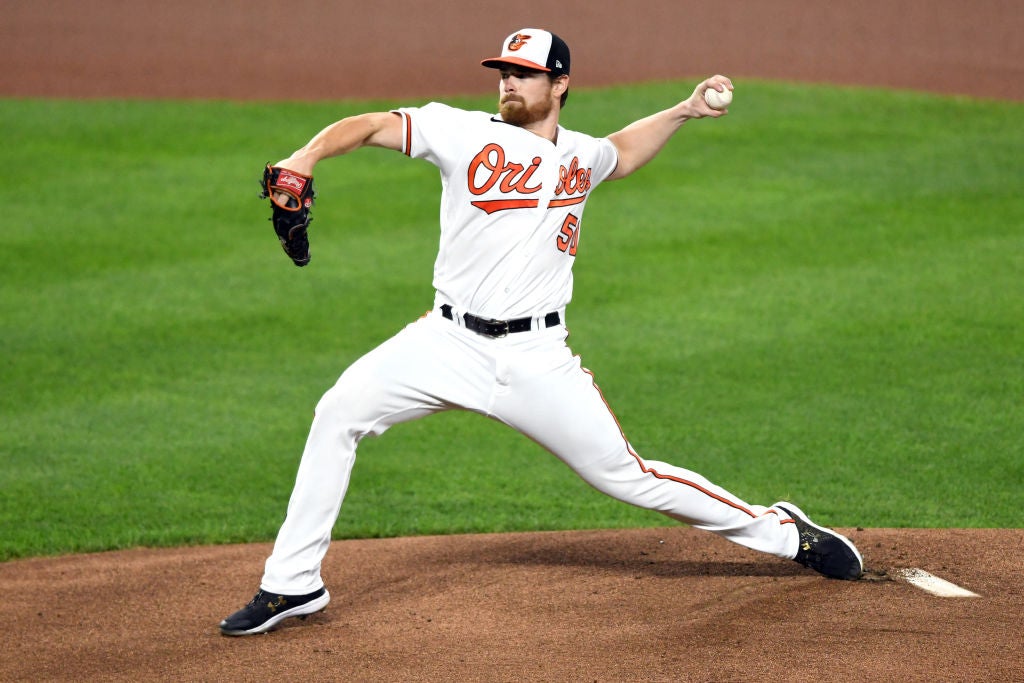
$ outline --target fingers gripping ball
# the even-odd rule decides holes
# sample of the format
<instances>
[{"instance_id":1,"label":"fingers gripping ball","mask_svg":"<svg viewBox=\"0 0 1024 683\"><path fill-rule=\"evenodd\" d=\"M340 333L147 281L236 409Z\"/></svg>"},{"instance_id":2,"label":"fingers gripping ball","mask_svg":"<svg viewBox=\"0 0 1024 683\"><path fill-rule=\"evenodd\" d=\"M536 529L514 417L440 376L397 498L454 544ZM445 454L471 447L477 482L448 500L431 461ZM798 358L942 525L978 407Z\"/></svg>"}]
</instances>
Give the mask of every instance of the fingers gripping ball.
<instances>
[{"instance_id":1,"label":"fingers gripping ball","mask_svg":"<svg viewBox=\"0 0 1024 683\"><path fill-rule=\"evenodd\" d=\"M292 259L296 266L306 266L310 260L308 235L307 231L312 219L311 211L315 197L313 178L287 169L266 164L261 185L263 189L260 198L269 198L272 210L271 221L284 251Z\"/></svg>"},{"instance_id":2,"label":"fingers gripping ball","mask_svg":"<svg viewBox=\"0 0 1024 683\"><path fill-rule=\"evenodd\" d=\"M722 85L723 90L720 92L715 85L707 88L704 93L704 98L709 107L716 110L723 110L731 104L733 92Z\"/></svg>"}]
</instances>

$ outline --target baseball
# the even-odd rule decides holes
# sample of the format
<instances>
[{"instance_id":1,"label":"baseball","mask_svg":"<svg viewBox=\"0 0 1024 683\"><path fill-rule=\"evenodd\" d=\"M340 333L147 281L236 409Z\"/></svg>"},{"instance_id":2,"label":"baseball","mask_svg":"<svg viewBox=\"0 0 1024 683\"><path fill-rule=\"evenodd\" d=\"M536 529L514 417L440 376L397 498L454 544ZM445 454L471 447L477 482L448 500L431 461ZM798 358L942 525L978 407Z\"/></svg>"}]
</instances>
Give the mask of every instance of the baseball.
<instances>
[{"instance_id":1,"label":"baseball","mask_svg":"<svg viewBox=\"0 0 1024 683\"><path fill-rule=\"evenodd\" d=\"M704 98L709 107L716 110L721 110L726 108L732 101L732 91L726 88L724 92L720 92L714 87L710 87L704 91Z\"/></svg>"}]
</instances>

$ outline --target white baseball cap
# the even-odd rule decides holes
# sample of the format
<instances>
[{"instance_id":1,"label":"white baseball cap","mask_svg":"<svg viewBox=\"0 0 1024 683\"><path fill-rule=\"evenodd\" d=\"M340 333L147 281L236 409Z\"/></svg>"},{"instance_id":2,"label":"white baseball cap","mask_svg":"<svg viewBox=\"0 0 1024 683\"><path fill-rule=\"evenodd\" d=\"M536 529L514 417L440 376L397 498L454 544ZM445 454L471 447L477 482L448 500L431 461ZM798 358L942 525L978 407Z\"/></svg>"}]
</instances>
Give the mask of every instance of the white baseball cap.
<instances>
[{"instance_id":1,"label":"white baseball cap","mask_svg":"<svg viewBox=\"0 0 1024 683\"><path fill-rule=\"evenodd\" d=\"M566 43L554 33L542 29L524 28L509 35L505 40L501 56L481 61L482 66L493 68L500 68L504 65L514 65L558 75L569 74L570 64L570 52Z\"/></svg>"}]
</instances>

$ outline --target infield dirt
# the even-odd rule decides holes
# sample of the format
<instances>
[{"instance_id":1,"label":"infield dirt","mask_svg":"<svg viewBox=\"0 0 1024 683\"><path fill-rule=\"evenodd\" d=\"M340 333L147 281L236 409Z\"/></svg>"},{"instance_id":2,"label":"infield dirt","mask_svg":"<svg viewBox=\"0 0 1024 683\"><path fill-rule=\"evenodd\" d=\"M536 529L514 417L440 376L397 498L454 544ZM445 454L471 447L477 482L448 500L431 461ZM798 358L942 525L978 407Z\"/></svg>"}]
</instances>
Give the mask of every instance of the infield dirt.
<instances>
[{"instance_id":1,"label":"infield dirt","mask_svg":"<svg viewBox=\"0 0 1024 683\"><path fill-rule=\"evenodd\" d=\"M327 611L264 636L229 640L219 635L215 624L252 597L270 544L116 552L0 563L5 612L0 681L151 681L521 681L1023 681L1022 640L1024 530L843 529L863 551L869 574L859 582L827 581L792 563L759 555L707 534L680 528L335 541L323 568L333 599ZM333 2L214 2L190 0L157 5L119 1L16 0L4 3L5 70L0 71L0 96L340 99L358 97L431 97L492 92L494 76L475 66L507 32L524 25L550 26L574 47L574 82L588 86L719 73L729 76L908 88L979 97L1024 99L1024 14L1015 2L926 1L829 3L774 2L609 4L520 2L514 12L464 0L438 4ZM896 568L918 567L980 594L978 598L937 598L894 578Z\"/></svg>"}]
</instances>

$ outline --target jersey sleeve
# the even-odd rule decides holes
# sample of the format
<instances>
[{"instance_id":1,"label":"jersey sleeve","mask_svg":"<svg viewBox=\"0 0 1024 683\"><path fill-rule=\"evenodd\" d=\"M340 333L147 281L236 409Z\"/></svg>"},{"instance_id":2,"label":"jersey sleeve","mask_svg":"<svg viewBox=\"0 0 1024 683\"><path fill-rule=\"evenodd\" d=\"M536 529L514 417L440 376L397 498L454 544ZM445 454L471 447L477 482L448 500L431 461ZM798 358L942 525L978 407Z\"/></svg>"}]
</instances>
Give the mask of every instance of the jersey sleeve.
<instances>
[{"instance_id":1,"label":"jersey sleeve","mask_svg":"<svg viewBox=\"0 0 1024 683\"><path fill-rule=\"evenodd\" d=\"M402 152L410 157L423 159L443 169L453 161L452 155L459 147L460 130L465 130L466 120L466 112L437 102L433 102L421 107L405 107L393 111L402 117L403 131Z\"/></svg>"},{"instance_id":2,"label":"jersey sleeve","mask_svg":"<svg viewBox=\"0 0 1024 683\"><path fill-rule=\"evenodd\" d=\"M598 138L594 140L595 148L594 160L592 168L591 182L594 187L612 174L617 167L618 163L618 151L614 144L607 138Z\"/></svg>"}]
</instances>

